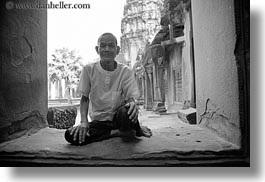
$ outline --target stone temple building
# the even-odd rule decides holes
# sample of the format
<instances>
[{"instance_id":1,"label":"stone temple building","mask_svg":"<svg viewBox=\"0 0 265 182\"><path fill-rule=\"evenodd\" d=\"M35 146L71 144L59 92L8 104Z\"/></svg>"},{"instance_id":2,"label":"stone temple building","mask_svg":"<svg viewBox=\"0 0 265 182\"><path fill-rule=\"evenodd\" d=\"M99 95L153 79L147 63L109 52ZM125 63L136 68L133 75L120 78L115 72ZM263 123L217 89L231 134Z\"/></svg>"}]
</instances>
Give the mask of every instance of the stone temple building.
<instances>
[{"instance_id":1,"label":"stone temple building","mask_svg":"<svg viewBox=\"0 0 265 182\"><path fill-rule=\"evenodd\" d=\"M121 31L122 35L120 40L121 44L121 51L117 58L117 60L122 62L126 64L131 67L135 64L138 55L142 53L147 43L150 43L155 35L160 29L160 19L161 15L160 10L162 6L162 0L127 0L124 8L124 12L123 17L121 23Z\"/></svg>"},{"instance_id":2,"label":"stone temple building","mask_svg":"<svg viewBox=\"0 0 265 182\"><path fill-rule=\"evenodd\" d=\"M238 146L247 147L246 142L248 136L243 134L247 129L249 125L248 121L249 115L248 109L249 103L249 40L248 36L249 32L248 21L249 16L247 3L229 0L225 1L215 1L181 0L164 0L161 15L161 28L151 43L146 46L144 50L141 58L134 67L136 78L145 109L155 111L163 114L178 113L179 117L184 117L185 122L198 125L212 130L220 136L230 142Z\"/></svg>"},{"instance_id":3,"label":"stone temple building","mask_svg":"<svg viewBox=\"0 0 265 182\"><path fill-rule=\"evenodd\" d=\"M139 77L139 83L142 87L146 109L163 106L168 110L176 105L189 101L189 108L196 109L196 130L209 131L218 135L221 142L220 146L224 148L235 146L234 150L219 150L218 145L213 152L199 146L205 142L195 139L199 136L204 137L204 131L198 136L182 127L175 128L165 127L167 120L162 119L157 125L167 129L168 133L154 134L151 138L129 142L113 139L109 146L112 150L104 152L107 146L99 142L86 148L70 146L63 142L63 131L55 131L56 135L51 135L51 130L40 130L48 127L47 117L48 107L47 42L47 10L33 10L10 9L10 2L0 1L0 38L1 42L0 47L1 62L0 67L0 164L7 166L38 166L41 161L43 166L68 166L114 166L196 166L250 166L250 25L249 1L225 0L221 1L217 0L208 1L202 0L165 0L165 14L161 20L161 29L149 45L144 43L140 44L140 40L150 41L146 29L142 30L141 37L136 37L136 26L147 28L148 21L139 25L139 20L146 21L143 17L135 18L138 22L129 17L141 15L139 8L158 6L158 1L128 1L125 10L127 17L123 19L122 52L127 61L140 60L134 67ZM166 144L172 145L165 150L157 150L161 142L156 139L160 139ZM144 47L143 55L137 55L136 45ZM26 145L18 146L16 142L21 142L28 138ZM190 153L186 148L196 143L195 147ZM161 117L167 112L160 115L151 115L153 119ZM61 148L64 150L65 154L57 151ZM223 145L223 141L228 141L229 145ZM105 157L97 156L97 152L101 153ZM164 137L171 137L171 143ZM147 145L152 149L144 150ZM44 0L40 0L41 4L47 2ZM194 141L186 142L193 137ZM26 4L33 0L25 0ZM251 149L255 149L256 145L252 145ZM95 152L94 146L99 146ZM128 27L126 21L131 22ZM182 13L180 18L178 12ZM213 139L208 137L208 141ZM182 145L177 144L182 141Z\"/></svg>"}]
</instances>

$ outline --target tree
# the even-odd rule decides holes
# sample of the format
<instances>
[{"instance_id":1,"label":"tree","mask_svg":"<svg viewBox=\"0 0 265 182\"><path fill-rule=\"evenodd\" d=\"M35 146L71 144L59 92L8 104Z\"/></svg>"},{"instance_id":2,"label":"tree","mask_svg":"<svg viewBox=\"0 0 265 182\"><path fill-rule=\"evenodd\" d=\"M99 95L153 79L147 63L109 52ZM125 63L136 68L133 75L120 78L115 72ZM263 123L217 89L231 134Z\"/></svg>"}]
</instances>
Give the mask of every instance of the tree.
<instances>
[{"instance_id":1,"label":"tree","mask_svg":"<svg viewBox=\"0 0 265 182\"><path fill-rule=\"evenodd\" d=\"M60 49L56 49L52 55L51 56L52 58L48 60L48 76L51 82L54 82L58 80L65 79L66 84L66 88L68 96L68 104L72 104L71 93L71 89L78 85L78 81L79 83L79 78L82 68L81 57L77 55L76 54L75 50L71 50L71 51L67 48L64 48Z\"/></svg>"}]
</instances>

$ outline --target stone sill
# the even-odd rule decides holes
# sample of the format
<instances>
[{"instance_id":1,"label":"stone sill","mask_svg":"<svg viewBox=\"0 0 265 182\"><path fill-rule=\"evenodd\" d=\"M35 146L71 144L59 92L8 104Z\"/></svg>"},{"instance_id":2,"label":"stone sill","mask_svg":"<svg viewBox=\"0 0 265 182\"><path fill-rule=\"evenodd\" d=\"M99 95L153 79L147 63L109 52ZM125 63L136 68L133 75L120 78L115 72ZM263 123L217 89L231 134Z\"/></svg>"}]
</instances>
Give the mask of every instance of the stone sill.
<instances>
[{"instance_id":1,"label":"stone sill","mask_svg":"<svg viewBox=\"0 0 265 182\"><path fill-rule=\"evenodd\" d=\"M217 152L217 153L209 151L192 151L187 153L183 152L172 152L170 155L170 152L161 153L157 156L155 156L148 158L122 159L104 159L90 158L90 159L79 157L70 156L66 156L40 157L39 154L25 154L21 153L17 154L4 153L0 153L1 166L19 166L34 166L38 167L43 166L54 166L61 167L65 166L70 167L171 167L212 167L250 167L250 163L248 158L244 157L237 157L240 156L239 151L233 150L235 151Z\"/></svg>"},{"instance_id":2,"label":"stone sill","mask_svg":"<svg viewBox=\"0 0 265 182\"><path fill-rule=\"evenodd\" d=\"M163 136L155 136L150 138L131 141L129 143L123 142L121 138L115 138L82 146L73 146L64 141L63 136L65 130L58 130L50 128L45 128L34 134L29 136L24 136L20 138L0 144L0 160L1 166L230 166L249 166L249 159L241 154L243 153L230 143L214 138L212 142L204 142L193 144L189 142L184 147L185 143L182 139L188 140L186 136L180 137L179 141L175 138L168 136L162 130ZM194 137L188 137L198 140L202 140L196 136ZM154 134L157 135L157 130L153 129ZM209 132L207 135L211 135ZM191 136L192 134L187 133ZM153 120L154 118L149 118Z\"/></svg>"},{"instance_id":3,"label":"stone sill","mask_svg":"<svg viewBox=\"0 0 265 182\"><path fill-rule=\"evenodd\" d=\"M249 166L249 158L244 156L238 147L222 139L212 132L196 125L192 125L181 122L177 115L160 115L147 111L142 110L140 121L152 130L153 134L152 138L136 138L130 141L125 141L120 138L113 138L99 142L97 142L83 146L74 146L67 143L64 139L64 134L65 130L60 130L52 128L44 128L33 134L28 134L16 139L6 142L0 143L0 162L2 166L230 166Z\"/></svg>"}]
</instances>

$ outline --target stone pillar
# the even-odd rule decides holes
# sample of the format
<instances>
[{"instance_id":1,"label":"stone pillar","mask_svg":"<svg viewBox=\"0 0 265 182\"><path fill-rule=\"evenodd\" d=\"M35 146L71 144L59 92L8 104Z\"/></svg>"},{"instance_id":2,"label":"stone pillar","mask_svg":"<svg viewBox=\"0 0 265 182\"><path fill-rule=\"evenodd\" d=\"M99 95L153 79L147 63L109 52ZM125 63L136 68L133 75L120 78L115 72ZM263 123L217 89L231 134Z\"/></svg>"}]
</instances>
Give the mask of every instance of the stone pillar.
<instances>
[{"instance_id":1,"label":"stone pillar","mask_svg":"<svg viewBox=\"0 0 265 182\"><path fill-rule=\"evenodd\" d=\"M146 77L148 77L145 69L144 82L144 108L147 109L147 104L148 92L147 94L148 87L147 80L148 78Z\"/></svg>"},{"instance_id":2,"label":"stone pillar","mask_svg":"<svg viewBox=\"0 0 265 182\"><path fill-rule=\"evenodd\" d=\"M142 79L142 83L141 81L143 92L142 98L143 97L144 99L145 93L145 88L146 90L145 85L145 79L143 74Z\"/></svg>"},{"instance_id":3,"label":"stone pillar","mask_svg":"<svg viewBox=\"0 0 265 182\"><path fill-rule=\"evenodd\" d=\"M164 81L165 79L164 84L165 98L165 108L168 109L169 105L169 90L168 86L169 88L168 77L168 71L167 67L165 67L164 74Z\"/></svg>"},{"instance_id":4,"label":"stone pillar","mask_svg":"<svg viewBox=\"0 0 265 182\"><path fill-rule=\"evenodd\" d=\"M65 79L60 80L62 81L62 97L65 98L66 97L65 94L66 92Z\"/></svg>"},{"instance_id":5,"label":"stone pillar","mask_svg":"<svg viewBox=\"0 0 265 182\"><path fill-rule=\"evenodd\" d=\"M58 83L59 84L58 87L59 87L58 90L59 94L58 92L58 98L60 98L61 100L62 96L62 80L60 79L59 78Z\"/></svg>"},{"instance_id":6,"label":"stone pillar","mask_svg":"<svg viewBox=\"0 0 265 182\"><path fill-rule=\"evenodd\" d=\"M1 1L0 18L0 38L1 42L0 47L0 88L0 142L12 139L23 135L27 132L36 130L43 127L47 126L46 116L48 107L47 58L47 10L39 9L40 10L26 9L18 9L13 5L18 1ZM36 1L24 0L23 3L33 3ZM47 2L42 0L41 3L45 3Z\"/></svg>"},{"instance_id":7,"label":"stone pillar","mask_svg":"<svg viewBox=\"0 0 265 182\"><path fill-rule=\"evenodd\" d=\"M158 82L160 97L160 101L157 105L157 109L156 110L160 112L166 112L165 103L165 81L164 79L165 69L162 65L158 66L158 72L157 70L158 76Z\"/></svg>"},{"instance_id":8,"label":"stone pillar","mask_svg":"<svg viewBox=\"0 0 265 182\"><path fill-rule=\"evenodd\" d=\"M55 82L51 82L51 91L50 96L51 94L51 99L55 99L56 97L56 92L55 85L56 87L56 82L54 81Z\"/></svg>"},{"instance_id":9,"label":"stone pillar","mask_svg":"<svg viewBox=\"0 0 265 182\"><path fill-rule=\"evenodd\" d=\"M143 97L143 86L142 88L143 84L142 85L143 80L142 76L138 78L139 82L138 80L140 94L140 99L144 98Z\"/></svg>"},{"instance_id":10,"label":"stone pillar","mask_svg":"<svg viewBox=\"0 0 265 182\"><path fill-rule=\"evenodd\" d=\"M50 80L48 78L48 97L50 100L51 96L51 88L52 84Z\"/></svg>"},{"instance_id":11,"label":"stone pillar","mask_svg":"<svg viewBox=\"0 0 265 182\"><path fill-rule=\"evenodd\" d=\"M161 73L159 72L161 72L159 68L157 67L159 66L157 62L155 60L153 68L154 88L154 97L153 110L156 111L160 112L160 111L164 112L166 111L164 105L163 101L162 103L161 90L161 82L160 77Z\"/></svg>"},{"instance_id":12,"label":"stone pillar","mask_svg":"<svg viewBox=\"0 0 265 182\"><path fill-rule=\"evenodd\" d=\"M163 100L164 94L164 92L162 84L163 80L162 73L163 75L163 69L160 67L158 67L157 71L157 75L158 85L160 97L160 101L163 102L164 98Z\"/></svg>"},{"instance_id":13,"label":"stone pillar","mask_svg":"<svg viewBox=\"0 0 265 182\"><path fill-rule=\"evenodd\" d=\"M237 45L236 29L234 9L234 0L217 1L192 0L193 36L194 34L194 55L195 63L196 85L196 96L197 122L202 126L210 128L223 138L238 146L241 146L241 128L239 108L239 94L238 71L238 65L234 52Z\"/></svg>"},{"instance_id":14,"label":"stone pillar","mask_svg":"<svg viewBox=\"0 0 265 182\"><path fill-rule=\"evenodd\" d=\"M160 98L159 96L159 92L157 80L157 74L155 62L152 67L153 72L152 76L153 82L154 98L155 103L156 102L159 102Z\"/></svg>"},{"instance_id":15,"label":"stone pillar","mask_svg":"<svg viewBox=\"0 0 265 182\"><path fill-rule=\"evenodd\" d=\"M59 96L59 80L56 80L55 83L55 98L57 98L58 100Z\"/></svg>"},{"instance_id":16,"label":"stone pillar","mask_svg":"<svg viewBox=\"0 0 265 182\"><path fill-rule=\"evenodd\" d=\"M153 106L153 91L152 86L153 88L151 74L150 70L151 72L150 68L147 68L146 71L146 94L145 98L146 102L146 109L148 110L152 110Z\"/></svg>"},{"instance_id":17,"label":"stone pillar","mask_svg":"<svg viewBox=\"0 0 265 182\"><path fill-rule=\"evenodd\" d=\"M135 77L136 81L140 96L137 98L137 100L141 100L143 97L143 92L142 83L142 79L140 75L135 74Z\"/></svg>"}]
</instances>

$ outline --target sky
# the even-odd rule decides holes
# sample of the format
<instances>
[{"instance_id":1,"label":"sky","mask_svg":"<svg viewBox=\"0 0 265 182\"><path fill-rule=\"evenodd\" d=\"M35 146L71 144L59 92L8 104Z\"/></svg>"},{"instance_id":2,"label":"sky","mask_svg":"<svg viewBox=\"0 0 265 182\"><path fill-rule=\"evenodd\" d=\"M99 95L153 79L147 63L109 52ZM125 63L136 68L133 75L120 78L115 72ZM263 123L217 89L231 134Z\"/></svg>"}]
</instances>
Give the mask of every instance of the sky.
<instances>
[{"instance_id":1,"label":"sky","mask_svg":"<svg viewBox=\"0 0 265 182\"><path fill-rule=\"evenodd\" d=\"M83 64L89 63L98 58L98 56L95 50L95 45L96 47L98 37L105 32L112 32L117 38L119 42L121 34L121 21L123 14L123 10L126 0L64 0L64 3L80 4L87 4L91 5L89 9L48 9L48 30L47 28L48 36L48 59L51 58L51 54L57 49L65 47L71 50L76 50L77 54L81 56ZM51 0L55 4L63 0Z\"/></svg>"}]
</instances>

